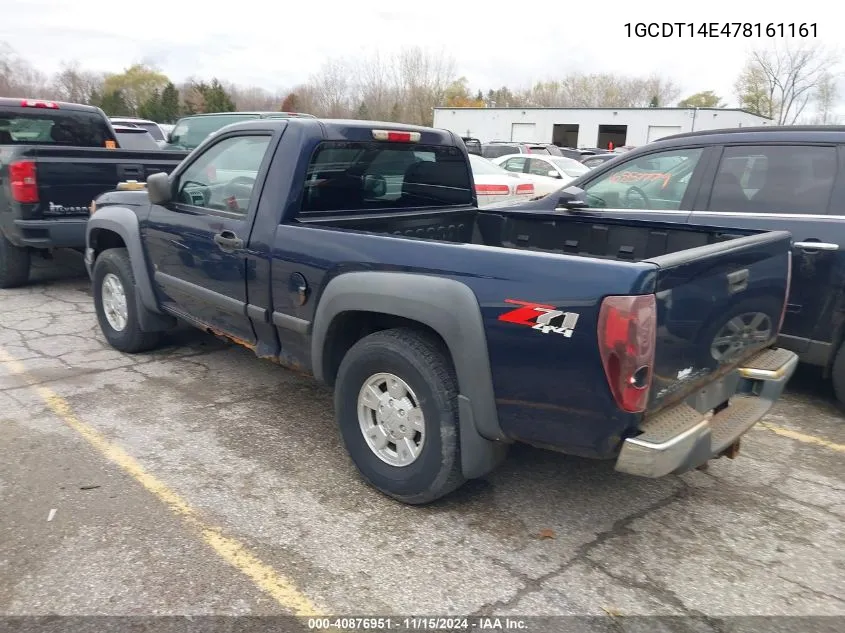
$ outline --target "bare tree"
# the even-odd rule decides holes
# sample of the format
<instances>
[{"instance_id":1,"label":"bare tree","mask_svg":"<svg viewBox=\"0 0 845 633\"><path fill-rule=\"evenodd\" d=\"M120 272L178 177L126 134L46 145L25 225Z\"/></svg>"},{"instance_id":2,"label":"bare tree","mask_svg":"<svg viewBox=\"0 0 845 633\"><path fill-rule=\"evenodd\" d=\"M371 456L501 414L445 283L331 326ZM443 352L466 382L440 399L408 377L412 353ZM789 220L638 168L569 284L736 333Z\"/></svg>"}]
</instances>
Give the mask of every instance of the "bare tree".
<instances>
[{"instance_id":1,"label":"bare tree","mask_svg":"<svg viewBox=\"0 0 845 633\"><path fill-rule=\"evenodd\" d=\"M52 90L48 84L46 76L35 68L27 61L22 58L6 42L0 42L0 97L8 97L53 98Z\"/></svg>"},{"instance_id":2,"label":"bare tree","mask_svg":"<svg viewBox=\"0 0 845 633\"><path fill-rule=\"evenodd\" d=\"M838 92L836 82L836 78L828 72L821 80L815 93L816 115L813 119L813 123L825 125L837 124L839 120L835 113L835 107L838 100Z\"/></svg>"},{"instance_id":3,"label":"bare tree","mask_svg":"<svg viewBox=\"0 0 845 633\"><path fill-rule=\"evenodd\" d=\"M259 86L244 87L233 84L226 84L225 88L235 103L238 111L275 111L279 110L280 105L284 98L284 94L269 91Z\"/></svg>"},{"instance_id":4,"label":"bare tree","mask_svg":"<svg viewBox=\"0 0 845 633\"><path fill-rule=\"evenodd\" d=\"M838 62L837 57L821 46L791 48L787 45L782 48L753 51L736 84L738 95L743 106L763 115L771 117L778 125L793 125L804 113L807 107L814 99L818 99L818 93L835 71Z\"/></svg>"},{"instance_id":5,"label":"bare tree","mask_svg":"<svg viewBox=\"0 0 845 633\"><path fill-rule=\"evenodd\" d=\"M52 85L57 98L69 102L86 104L91 102L92 97L102 94L105 79L104 75L81 69L79 62L75 61L62 63L62 69L53 78Z\"/></svg>"},{"instance_id":6,"label":"bare tree","mask_svg":"<svg viewBox=\"0 0 845 633\"><path fill-rule=\"evenodd\" d=\"M352 109L352 95L353 87L349 79L352 74L351 70L345 62L339 59L328 59L316 75L312 76L310 83L314 89L317 108L321 115L330 118L343 118L349 116Z\"/></svg>"},{"instance_id":7,"label":"bare tree","mask_svg":"<svg viewBox=\"0 0 845 633\"><path fill-rule=\"evenodd\" d=\"M401 91L403 115L407 122L423 125L431 125L433 121L433 108L444 102L447 89L456 78L454 59L441 52L437 54L426 51L419 47L404 49L398 57L397 70Z\"/></svg>"},{"instance_id":8,"label":"bare tree","mask_svg":"<svg viewBox=\"0 0 845 633\"><path fill-rule=\"evenodd\" d=\"M386 120L391 116L393 107L397 100L398 87L395 80L396 75L390 61L385 61L377 51L369 58L365 58L357 64L355 73L358 78L357 91L357 99L359 103L359 110L363 106L369 118L377 120Z\"/></svg>"}]
</instances>

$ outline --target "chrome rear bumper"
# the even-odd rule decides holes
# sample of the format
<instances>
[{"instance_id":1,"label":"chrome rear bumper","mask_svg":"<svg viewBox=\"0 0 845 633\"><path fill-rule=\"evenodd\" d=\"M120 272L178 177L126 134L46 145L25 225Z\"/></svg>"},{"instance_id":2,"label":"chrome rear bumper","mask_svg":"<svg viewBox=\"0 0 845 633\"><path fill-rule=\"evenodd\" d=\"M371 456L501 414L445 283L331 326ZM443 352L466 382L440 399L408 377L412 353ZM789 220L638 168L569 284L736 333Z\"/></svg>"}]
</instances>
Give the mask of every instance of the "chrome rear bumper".
<instances>
[{"instance_id":1,"label":"chrome rear bumper","mask_svg":"<svg viewBox=\"0 0 845 633\"><path fill-rule=\"evenodd\" d=\"M798 355L786 349L767 349L733 371L736 388L728 406L715 414L702 414L691 405L696 396L691 397L688 401L661 412L643 424L641 434L625 440L616 463L616 471L653 478L692 470L721 455L736 444L740 437L768 412L780 396L798 363Z\"/></svg>"}]
</instances>

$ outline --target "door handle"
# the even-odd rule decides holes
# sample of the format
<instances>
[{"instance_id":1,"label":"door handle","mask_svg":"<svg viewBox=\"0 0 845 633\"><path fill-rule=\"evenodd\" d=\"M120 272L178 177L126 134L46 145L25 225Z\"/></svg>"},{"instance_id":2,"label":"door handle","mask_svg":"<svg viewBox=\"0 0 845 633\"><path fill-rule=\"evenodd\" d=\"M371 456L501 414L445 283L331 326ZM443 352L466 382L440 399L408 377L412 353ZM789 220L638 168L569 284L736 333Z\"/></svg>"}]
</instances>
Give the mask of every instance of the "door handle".
<instances>
[{"instance_id":1,"label":"door handle","mask_svg":"<svg viewBox=\"0 0 845 633\"><path fill-rule=\"evenodd\" d=\"M818 241L803 241L801 242L794 242L794 247L802 249L806 251L838 251L841 245L834 243L830 243Z\"/></svg>"},{"instance_id":2,"label":"door handle","mask_svg":"<svg viewBox=\"0 0 845 633\"><path fill-rule=\"evenodd\" d=\"M234 250L243 248L243 240L237 237L235 233L229 230L225 230L220 233L214 235L213 240L220 246L222 250Z\"/></svg>"}]
</instances>

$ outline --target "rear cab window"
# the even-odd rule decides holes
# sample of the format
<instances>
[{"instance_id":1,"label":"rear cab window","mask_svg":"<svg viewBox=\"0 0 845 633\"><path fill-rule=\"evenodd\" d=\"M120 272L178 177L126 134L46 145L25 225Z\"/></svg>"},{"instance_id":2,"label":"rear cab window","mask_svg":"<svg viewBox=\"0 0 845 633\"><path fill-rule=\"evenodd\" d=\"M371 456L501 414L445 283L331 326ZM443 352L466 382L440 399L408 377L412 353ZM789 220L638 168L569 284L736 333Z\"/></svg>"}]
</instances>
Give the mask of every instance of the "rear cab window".
<instances>
[{"instance_id":1,"label":"rear cab window","mask_svg":"<svg viewBox=\"0 0 845 633\"><path fill-rule=\"evenodd\" d=\"M94 111L41 107L20 107L0 105L0 145L50 145L101 148L113 146L115 138L104 116Z\"/></svg>"},{"instance_id":2,"label":"rear cab window","mask_svg":"<svg viewBox=\"0 0 845 633\"><path fill-rule=\"evenodd\" d=\"M375 211L420 208L437 208L467 206L472 204L472 182L466 159L455 146L425 145L383 142L343 142L327 141L319 144L308 165L300 215L307 216L348 212Z\"/></svg>"}]
</instances>

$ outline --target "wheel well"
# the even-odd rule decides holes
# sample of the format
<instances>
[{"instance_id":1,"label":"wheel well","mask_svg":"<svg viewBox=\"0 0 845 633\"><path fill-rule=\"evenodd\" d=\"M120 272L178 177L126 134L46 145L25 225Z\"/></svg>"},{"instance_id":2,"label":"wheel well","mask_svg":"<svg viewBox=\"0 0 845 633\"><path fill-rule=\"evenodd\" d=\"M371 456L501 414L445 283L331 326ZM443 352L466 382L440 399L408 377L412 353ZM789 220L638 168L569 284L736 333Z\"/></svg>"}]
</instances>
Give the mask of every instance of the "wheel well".
<instances>
[{"instance_id":1,"label":"wheel well","mask_svg":"<svg viewBox=\"0 0 845 633\"><path fill-rule=\"evenodd\" d=\"M429 334L437 340L446 356L451 361L451 354L445 342L438 332L429 326L415 320L394 315L363 311L347 311L339 314L334 318L328 329L323 350L323 377L328 386L333 386L342 360L351 347L364 337L379 331L397 328L411 328Z\"/></svg>"},{"instance_id":2,"label":"wheel well","mask_svg":"<svg viewBox=\"0 0 845 633\"><path fill-rule=\"evenodd\" d=\"M116 232L106 229L93 229L91 236L91 244L95 252L95 256L104 251L113 248L125 248L126 245L122 237Z\"/></svg>"}]
</instances>

